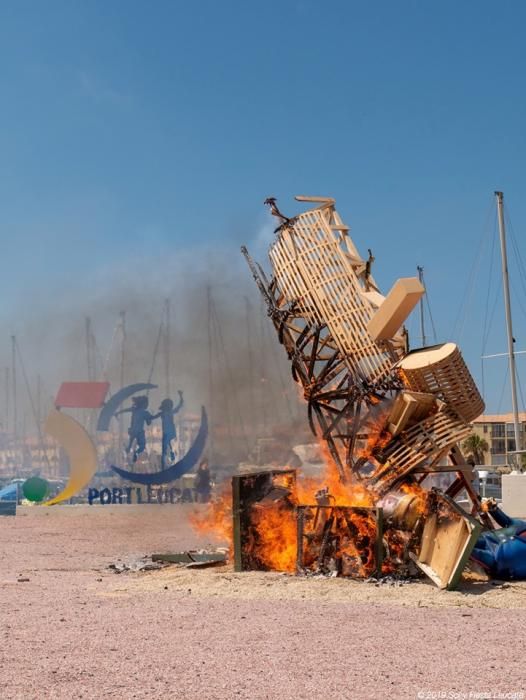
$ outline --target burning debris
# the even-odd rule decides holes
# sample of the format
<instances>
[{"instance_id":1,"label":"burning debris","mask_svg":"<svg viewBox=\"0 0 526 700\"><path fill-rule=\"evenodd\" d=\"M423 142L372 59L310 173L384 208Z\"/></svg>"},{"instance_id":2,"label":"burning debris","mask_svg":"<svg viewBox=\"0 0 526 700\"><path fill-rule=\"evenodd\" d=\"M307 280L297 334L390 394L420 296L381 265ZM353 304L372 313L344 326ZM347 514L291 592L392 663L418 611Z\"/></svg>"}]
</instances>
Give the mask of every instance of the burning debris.
<instances>
[{"instance_id":1,"label":"burning debris","mask_svg":"<svg viewBox=\"0 0 526 700\"><path fill-rule=\"evenodd\" d=\"M136 557L125 561L119 560L115 563L108 564L108 568L117 574L126 573L133 573L157 570L165 568L171 565L177 565L186 568L205 568L222 565L226 563L227 553L224 549L219 549L215 551L199 550L190 550L174 553L168 553L154 554L150 556Z\"/></svg>"},{"instance_id":2,"label":"burning debris","mask_svg":"<svg viewBox=\"0 0 526 700\"><path fill-rule=\"evenodd\" d=\"M298 201L314 203L316 207L289 219L278 210L275 200L267 200L279 222L269 253L271 277L242 249L291 364L293 378L302 388L311 428L326 451L327 475L321 482L310 483L292 470L262 472L233 479L235 569L272 569L300 573L324 573L365 579L375 576L413 576L420 568L441 587L454 587L483 524L492 527L472 487L472 473L457 444L470 433L469 421L483 413L484 403L455 343L450 343L409 351L408 333L402 325L425 291L417 277L399 279L384 297L372 276L373 254L362 260L331 198L297 197ZM452 471L455 479L444 494L425 486L428 475ZM470 502L469 513L460 509L453 499L462 492Z\"/></svg>"},{"instance_id":3,"label":"burning debris","mask_svg":"<svg viewBox=\"0 0 526 700\"><path fill-rule=\"evenodd\" d=\"M227 550L210 551L204 550L189 550L187 551L173 553L153 554L151 558L153 562L160 563L164 565L175 564L189 568L206 568L216 566L220 566L226 563L227 557Z\"/></svg>"},{"instance_id":4,"label":"burning debris","mask_svg":"<svg viewBox=\"0 0 526 700\"><path fill-rule=\"evenodd\" d=\"M233 477L233 534L234 566L237 571L258 570L274 570L303 575L339 575L352 578L377 580L385 576L392 580L404 580L424 571L438 586L451 588L456 585L481 528L478 521L466 514L446 495L434 489L427 491L418 487L393 492L379 500L376 507L360 505L337 505L326 487L307 495L307 491L299 485L295 470L269 470ZM352 485L349 489L349 501L352 501ZM307 505L302 502L305 498L314 504Z\"/></svg>"},{"instance_id":5,"label":"burning debris","mask_svg":"<svg viewBox=\"0 0 526 700\"><path fill-rule=\"evenodd\" d=\"M133 573L157 570L163 568L168 565L162 561L155 561L152 557L146 556L134 557L124 561L119 559L117 562L109 564L108 568L116 574L129 573Z\"/></svg>"},{"instance_id":6,"label":"burning debris","mask_svg":"<svg viewBox=\"0 0 526 700\"><path fill-rule=\"evenodd\" d=\"M298 506L297 511L298 532L297 537L297 571L304 573L320 573L346 576L356 578L366 578L382 570L383 551L382 546L382 515L380 510L355 507L333 506L328 504L313 506Z\"/></svg>"}]
</instances>

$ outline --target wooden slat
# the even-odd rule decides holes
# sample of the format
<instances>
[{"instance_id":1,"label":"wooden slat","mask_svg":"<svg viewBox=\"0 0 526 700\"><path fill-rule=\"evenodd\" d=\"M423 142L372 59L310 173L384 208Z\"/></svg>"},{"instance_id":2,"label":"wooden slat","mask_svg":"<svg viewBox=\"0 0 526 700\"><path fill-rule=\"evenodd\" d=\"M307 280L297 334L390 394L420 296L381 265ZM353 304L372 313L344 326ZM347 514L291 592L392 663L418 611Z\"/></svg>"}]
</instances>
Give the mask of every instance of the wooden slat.
<instances>
[{"instance_id":1,"label":"wooden slat","mask_svg":"<svg viewBox=\"0 0 526 700\"><path fill-rule=\"evenodd\" d=\"M356 260L362 260L349 237L338 232L345 227L332 207L323 211L316 209L299 214L292 228L284 229L271 247L269 254L280 289L290 303L295 302L306 318L313 318L319 324L326 323L334 340L350 368L370 382L383 379L390 373L394 360L401 356L386 351L372 340L366 329L377 308L363 295L365 288L362 280L356 271Z\"/></svg>"},{"instance_id":2,"label":"wooden slat","mask_svg":"<svg viewBox=\"0 0 526 700\"><path fill-rule=\"evenodd\" d=\"M432 465L470 433L470 426L453 414L447 411L441 411L419 422L393 440L383 451L387 461L374 475L374 480L378 482L383 481L388 484L398 480L417 470L421 470L425 464Z\"/></svg>"}]
</instances>

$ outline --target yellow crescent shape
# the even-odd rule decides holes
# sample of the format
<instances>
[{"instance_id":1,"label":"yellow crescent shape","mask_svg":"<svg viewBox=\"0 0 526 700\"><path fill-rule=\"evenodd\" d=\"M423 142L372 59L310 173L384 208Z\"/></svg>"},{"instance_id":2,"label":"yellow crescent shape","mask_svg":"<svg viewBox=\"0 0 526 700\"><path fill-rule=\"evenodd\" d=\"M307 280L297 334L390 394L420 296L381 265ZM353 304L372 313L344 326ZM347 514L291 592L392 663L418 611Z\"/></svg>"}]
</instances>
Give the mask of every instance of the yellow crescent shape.
<instances>
[{"instance_id":1,"label":"yellow crescent shape","mask_svg":"<svg viewBox=\"0 0 526 700\"><path fill-rule=\"evenodd\" d=\"M70 473L68 481L64 489L56 496L44 504L48 506L61 502L70 498L87 486L97 469L97 455L95 447L89 435L82 425L71 417L53 408L47 417L44 427L45 431L63 447L69 459L70 465Z\"/></svg>"}]
</instances>

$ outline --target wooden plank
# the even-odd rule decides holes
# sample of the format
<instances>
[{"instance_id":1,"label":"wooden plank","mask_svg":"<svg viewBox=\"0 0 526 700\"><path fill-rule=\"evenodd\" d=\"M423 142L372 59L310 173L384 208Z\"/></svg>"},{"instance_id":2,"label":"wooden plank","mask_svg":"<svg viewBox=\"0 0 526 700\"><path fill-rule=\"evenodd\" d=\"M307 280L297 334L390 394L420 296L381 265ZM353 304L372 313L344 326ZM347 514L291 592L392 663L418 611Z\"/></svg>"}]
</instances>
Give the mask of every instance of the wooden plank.
<instances>
[{"instance_id":1,"label":"wooden plank","mask_svg":"<svg viewBox=\"0 0 526 700\"><path fill-rule=\"evenodd\" d=\"M156 562L157 561L169 563L188 564L212 565L226 562L226 554L219 552L206 552L184 551L186 552L152 554L152 561Z\"/></svg>"},{"instance_id":2,"label":"wooden plank","mask_svg":"<svg viewBox=\"0 0 526 700\"><path fill-rule=\"evenodd\" d=\"M377 576L381 576L382 572L382 567L384 555L384 545L383 541L384 531L384 525L383 508L376 508L376 519L377 527L375 548L376 554L376 572Z\"/></svg>"},{"instance_id":3,"label":"wooden plank","mask_svg":"<svg viewBox=\"0 0 526 700\"><path fill-rule=\"evenodd\" d=\"M401 391L397 396L388 418L388 427L390 432L394 437L407 428L409 423L415 423L426 418L429 414L436 403L436 398L431 394L424 394L419 392Z\"/></svg>"},{"instance_id":4,"label":"wooden plank","mask_svg":"<svg viewBox=\"0 0 526 700\"><path fill-rule=\"evenodd\" d=\"M479 522L467 514L450 498L442 493L436 497L443 502L442 514L439 519L437 512L433 512L427 517L422 536L419 556L410 553L411 558L431 579L438 587L452 590L458 585L464 568L482 528ZM448 509L450 514L449 519L443 515Z\"/></svg>"},{"instance_id":5,"label":"wooden plank","mask_svg":"<svg viewBox=\"0 0 526 700\"><path fill-rule=\"evenodd\" d=\"M241 476L234 476L232 479L232 505L233 527L234 568L234 571L239 572L243 571L242 564L242 552L241 529L241 504L240 500Z\"/></svg>"},{"instance_id":6,"label":"wooden plank","mask_svg":"<svg viewBox=\"0 0 526 700\"><path fill-rule=\"evenodd\" d=\"M297 195L293 198L297 201L304 202L309 202L326 203L335 204L335 199L330 197L316 196L301 195Z\"/></svg>"},{"instance_id":7,"label":"wooden plank","mask_svg":"<svg viewBox=\"0 0 526 700\"><path fill-rule=\"evenodd\" d=\"M402 278L397 280L376 312L367 325L368 331L374 341L385 340L395 337L411 312L426 291L418 278Z\"/></svg>"}]
</instances>

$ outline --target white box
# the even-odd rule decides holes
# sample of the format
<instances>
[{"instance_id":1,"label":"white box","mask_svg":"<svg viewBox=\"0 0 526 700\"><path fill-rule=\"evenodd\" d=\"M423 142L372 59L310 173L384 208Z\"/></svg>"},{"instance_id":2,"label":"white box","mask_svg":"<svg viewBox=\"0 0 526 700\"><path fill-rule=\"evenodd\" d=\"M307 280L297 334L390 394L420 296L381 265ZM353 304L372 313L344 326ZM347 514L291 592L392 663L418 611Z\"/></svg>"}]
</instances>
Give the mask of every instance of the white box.
<instances>
[{"instance_id":1,"label":"white box","mask_svg":"<svg viewBox=\"0 0 526 700\"><path fill-rule=\"evenodd\" d=\"M512 517L526 518L526 474L504 474L502 477L502 510L507 514Z\"/></svg>"}]
</instances>

